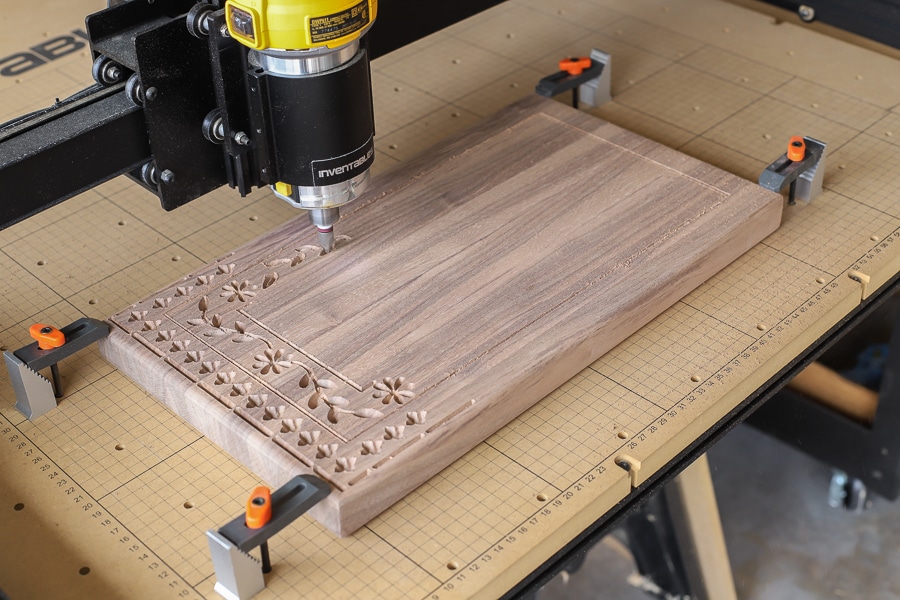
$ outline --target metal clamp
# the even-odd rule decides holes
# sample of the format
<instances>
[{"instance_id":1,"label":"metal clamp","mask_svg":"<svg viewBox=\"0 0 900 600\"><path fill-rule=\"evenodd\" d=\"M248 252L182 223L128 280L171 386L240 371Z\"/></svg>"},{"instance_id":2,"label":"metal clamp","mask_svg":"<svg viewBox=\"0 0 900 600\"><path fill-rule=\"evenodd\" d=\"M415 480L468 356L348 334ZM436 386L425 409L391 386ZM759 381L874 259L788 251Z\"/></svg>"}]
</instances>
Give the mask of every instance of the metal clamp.
<instances>
[{"instance_id":1,"label":"metal clamp","mask_svg":"<svg viewBox=\"0 0 900 600\"><path fill-rule=\"evenodd\" d=\"M762 172L759 178L759 185L769 190L781 193L789 186L788 204L793 206L799 198L800 202L808 203L822 192L825 165L826 143L804 135L803 140L805 147L803 158L799 160L792 159L787 152L772 163Z\"/></svg>"},{"instance_id":2,"label":"metal clamp","mask_svg":"<svg viewBox=\"0 0 900 600\"><path fill-rule=\"evenodd\" d=\"M247 552L261 546L264 562L268 562L267 541L324 498L330 493L330 487L320 479L309 475L301 475L295 477L271 494L271 518L262 527L252 528L247 525L247 514L243 513L216 531L208 530L206 534L216 575L215 591L228 600L248 600L265 588L263 564Z\"/></svg>"},{"instance_id":3,"label":"metal clamp","mask_svg":"<svg viewBox=\"0 0 900 600\"><path fill-rule=\"evenodd\" d=\"M611 56L607 53L597 49L592 49L590 56L590 66L579 72L575 69L565 69L541 79L535 89L535 93L549 98L572 89L572 106L578 109L579 101L593 107L598 106L611 100ZM561 70L563 67L562 63L577 61L579 59L567 59L561 62Z\"/></svg>"},{"instance_id":4,"label":"metal clamp","mask_svg":"<svg viewBox=\"0 0 900 600\"><path fill-rule=\"evenodd\" d=\"M37 341L18 350L4 352L4 357L16 398L16 408L31 421L57 407L56 399L62 396L63 392L57 366L58 362L74 354L109 334L109 326L105 323L93 318L82 318L58 331L64 336L64 343L60 346L48 349L41 349ZM53 383L38 372L47 367L51 367Z\"/></svg>"}]
</instances>

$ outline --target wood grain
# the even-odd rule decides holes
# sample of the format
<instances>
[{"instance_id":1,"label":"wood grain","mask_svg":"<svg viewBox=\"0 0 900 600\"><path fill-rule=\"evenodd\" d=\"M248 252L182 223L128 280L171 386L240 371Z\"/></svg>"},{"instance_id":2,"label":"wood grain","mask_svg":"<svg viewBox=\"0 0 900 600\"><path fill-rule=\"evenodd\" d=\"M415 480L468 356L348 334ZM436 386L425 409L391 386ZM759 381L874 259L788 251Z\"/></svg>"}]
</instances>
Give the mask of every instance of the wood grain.
<instances>
[{"instance_id":1,"label":"wood grain","mask_svg":"<svg viewBox=\"0 0 900 600\"><path fill-rule=\"evenodd\" d=\"M554 102L530 97L429 151L381 179L342 218L337 251L320 256L304 215L110 318L115 330L100 348L108 360L270 483L278 486L296 473L316 473L335 490L312 514L339 535L348 535L564 382L777 228L781 217L782 197L699 161Z\"/></svg>"}]
</instances>

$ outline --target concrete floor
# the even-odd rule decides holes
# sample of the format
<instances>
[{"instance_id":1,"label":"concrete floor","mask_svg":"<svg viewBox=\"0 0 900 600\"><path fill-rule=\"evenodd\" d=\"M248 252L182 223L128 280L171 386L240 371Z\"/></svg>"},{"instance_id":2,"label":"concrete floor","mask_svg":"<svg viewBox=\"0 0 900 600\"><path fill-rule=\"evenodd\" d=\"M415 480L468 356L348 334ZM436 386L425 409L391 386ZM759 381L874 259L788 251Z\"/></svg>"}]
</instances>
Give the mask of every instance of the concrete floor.
<instances>
[{"instance_id":1,"label":"concrete floor","mask_svg":"<svg viewBox=\"0 0 900 600\"><path fill-rule=\"evenodd\" d=\"M827 492L831 474L830 468L748 427L742 425L723 439L708 454L739 599L743 600L807 600L832 599L885 600L900 599L900 501L891 503L875 496L872 506L859 515L827 506ZM626 549L608 537L590 552L582 568L570 576L558 576L540 592L540 600L606 598L621 600L645 600L652 597L628 584L634 568Z\"/></svg>"}]
</instances>

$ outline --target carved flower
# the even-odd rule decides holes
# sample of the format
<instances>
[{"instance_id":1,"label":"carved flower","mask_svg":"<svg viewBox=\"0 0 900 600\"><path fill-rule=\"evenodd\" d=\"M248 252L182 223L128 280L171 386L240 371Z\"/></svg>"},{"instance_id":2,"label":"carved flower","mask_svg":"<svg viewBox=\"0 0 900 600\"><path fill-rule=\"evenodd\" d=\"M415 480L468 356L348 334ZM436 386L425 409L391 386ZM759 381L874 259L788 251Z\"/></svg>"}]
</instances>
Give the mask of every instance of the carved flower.
<instances>
[{"instance_id":1,"label":"carved flower","mask_svg":"<svg viewBox=\"0 0 900 600\"><path fill-rule=\"evenodd\" d=\"M406 416L406 425L412 426L417 425L423 425L426 423L426 419L427 411L424 410L420 411L407 412Z\"/></svg>"},{"instance_id":2,"label":"carved flower","mask_svg":"<svg viewBox=\"0 0 900 600\"><path fill-rule=\"evenodd\" d=\"M299 434L299 440L298 445L305 446L313 444L317 442L321 434L320 430L315 430L311 431L301 431Z\"/></svg>"},{"instance_id":3,"label":"carved flower","mask_svg":"<svg viewBox=\"0 0 900 600\"><path fill-rule=\"evenodd\" d=\"M335 471L336 473L345 472L350 472L354 471L357 458L358 457L352 456L348 457L340 457L336 459Z\"/></svg>"},{"instance_id":4,"label":"carved flower","mask_svg":"<svg viewBox=\"0 0 900 600\"><path fill-rule=\"evenodd\" d=\"M373 382L374 389L373 398L380 399L383 404L389 404L393 401L401 405L415 397L415 393L411 391L414 385L406 382L405 378L401 377L393 378L386 377L380 382Z\"/></svg>"},{"instance_id":5,"label":"carved flower","mask_svg":"<svg viewBox=\"0 0 900 600\"><path fill-rule=\"evenodd\" d=\"M251 286L249 282L246 280L240 283L233 281L229 284L220 288L224 291L219 296L225 298L228 302L232 302L238 300L242 302L246 302L248 298L253 298L256 294L255 290L257 286Z\"/></svg>"},{"instance_id":6,"label":"carved flower","mask_svg":"<svg viewBox=\"0 0 900 600\"><path fill-rule=\"evenodd\" d=\"M285 354L285 350L279 349L276 350L266 349L263 354L259 354L254 356L253 368L259 369L261 374L264 375L272 371L276 374L280 374L284 370L289 369L292 365L293 354Z\"/></svg>"}]
</instances>

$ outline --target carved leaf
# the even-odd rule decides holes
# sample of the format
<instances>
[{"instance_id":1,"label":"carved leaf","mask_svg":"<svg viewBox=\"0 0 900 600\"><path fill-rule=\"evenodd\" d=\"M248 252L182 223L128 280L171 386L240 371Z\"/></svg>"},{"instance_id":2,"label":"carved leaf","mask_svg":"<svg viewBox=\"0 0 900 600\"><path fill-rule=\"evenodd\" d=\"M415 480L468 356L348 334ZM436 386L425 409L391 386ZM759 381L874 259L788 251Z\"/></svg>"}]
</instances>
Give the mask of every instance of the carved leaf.
<instances>
[{"instance_id":1,"label":"carved leaf","mask_svg":"<svg viewBox=\"0 0 900 600\"><path fill-rule=\"evenodd\" d=\"M325 379L320 379L322 380L317 380L317 387L327 389L333 389L337 387L333 381Z\"/></svg>"},{"instance_id":2,"label":"carved leaf","mask_svg":"<svg viewBox=\"0 0 900 600\"><path fill-rule=\"evenodd\" d=\"M206 323L205 319L201 318L196 318L194 319L190 319L186 322L193 326L200 326L206 324Z\"/></svg>"},{"instance_id":3,"label":"carved leaf","mask_svg":"<svg viewBox=\"0 0 900 600\"><path fill-rule=\"evenodd\" d=\"M284 415L286 408L285 406L269 406L265 408L265 413L262 420L269 420L280 419Z\"/></svg>"},{"instance_id":4,"label":"carved leaf","mask_svg":"<svg viewBox=\"0 0 900 600\"><path fill-rule=\"evenodd\" d=\"M152 321L145 321L143 324L142 331L151 331L157 329L162 322L159 320Z\"/></svg>"},{"instance_id":5,"label":"carved leaf","mask_svg":"<svg viewBox=\"0 0 900 600\"><path fill-rule=\"evenodd\" d=\"M263 285L263 289L267 289L272 285L278 280L278 274L274 272L267 275L264 279Z\"/></svg>"},{"instance_id":6,"label":"carved leaf","mask_svg":"<svg viewBox=\"0 0 900 600\"><path fill-rule=\"evenodd\" d=\"M308 407L313 410L317 408L320 400L324 395L317 391L310 395L308 402Z\"/></svg>"},{"instance_id":7,"label":"carved leaf","mask_svg":"<svg viewBox=\"0 0 900 600\"><path fill-rule=\"evenodd\" d=\"M236 321L234 324L234 327L236 331L242 334L246 333L246 324L240 321Z\"/></svg>"},{"instance_id":8,"label":"carved leaf","mask_svg":"<svg viewBox=\"0 0 900 600\"><path fill-rule=\"evenodd\" d=\"M191 340L175 340L172 344L169 351L174 352L184 351L190 344Z\"/></svg>"},{"instance_id":9,"label":"carved leaf","mask_svg":"<svg viewBox=\"0 0 900 600\"><path fill-rule=\"evenodd\" d=\"M217 274L229 274L233 273L236 265L233 263L227 264L219 265L217 269Z\"/></svg>"},{"instance_id":10,"label":"carved leaf","mask_svg":"<svg viewBox=\"0 0 900 600\"><path fill-rule=\"evenodd\" d=\"M332 444L323 444L317 446L316 459L330 458L334 456L338 449L338 443L334 443Z\"/></svg>"},{"instance_id":11,"label":"carved leaf","mask_svg":"<svg viewBox=\"0 0 900 600\"><path fill-rule=\"evenodd\" d=\"M300 379L298 383L300 388L304 388L304 389L308 387L310 383L310 377L308 373L304 373L304 374Z\"/></svg>"},{"instance_id":12,"label":"carved leaf","mask_svg":"<svg viewBox=\"0 0 900 600\"><path fill-rule=\"evenodd\" d=\"M344 407L349 405L349 401L345 397L336 396L330 398L327 402L333 406Z\"/></svg>"},{"instance_id":13,"label":"carved leaf","mask_svg":"<svg viewBox=\"0 0 900 600\"><path fill-rule=\"evenodd\" d=\"M221 361L216 360L214 361L202 361L199 373L202 374L211 373L216 371L220 368Z\"/></svg>"},{"instance_id":14,"label":"carved leaf","mask_svg":"<svg viewBox=\"0 0 900 600\"><path fill-rule=\"evenodd\" d=\"M215 329L204 332L204 337L221 337L229 334L229 332L225 330L220 328L221 329Z\"/></svg>"},{"instance_id":15,"label":"carved leaf","mask_svg":"<svg viewBox=\"0 0 900 600\"><path fill-rule=\"evenodd\" d=\"M153 308L168 308L171 302L172 298L155 298Z\"/></svg>"},{"instance_id":16,"label":"carved leaf","mask_svg":"<svg viewBox=\"0 0 900 600\"><path fill-rule=\"evenodd\" d=\"M336 459L335 472L338 473L346 471L347 472L352 472L355 468L355 464L358 457L352 456L350 457L340 457Z\"/></svg>"},{"instance_id":17,"label":"carved leaf","mask_svg":"<svg viewBox=\"0 0 900 600\"><path fill-rule=\"evenodd\" d=\"M197 351L187 351L184 362L186 363L201 362L202 358L206 351L199 350Z\"/></svg>"},{"instance_id":18,"label":"carved leaf","mask_svg":"<svg viewBox=\"0 0 900 600\"><path fill-rule=\"evenodd\" d=\"M303 431L299 433L299 441L298 445L302 446L311 445L317 442L321 434L321 432L317 430L311 431Z\"/></svg>"},{"instance_id":19,"label":"carved leaf","mask_svg":"<svg viewBox=\"0 0 900 600\"><path fill-rule=\"evenodd\" d=\"M334 424L337 424L339 420L339 409L333 406L331 406L328 411L327 416L328 421Z\"/></svg>"},{"instance_id":20,"label":"carved leaf","mask_svg":"<svg viewBox=\"0 0 900 600\"><path fill-rule=\"evenodd\" d=\"M193 286L180 286L176 288L175 297L180 297L190 295L193 289Z\"/></svg>"},{"instance_id":21,"label":"carved leaf","mask_svg":"<svg viewBox=\"0 0 900 600\"><path fill-rule=\"evenodd\" d=\"M227 384L233 383L236 376L236 372L232 371L226 372L220 372L216 374L216 379L215 383L218 385Z\"/></svg>"},{"instance_id":22,"label":"carved leaf","mask_svg":"<svg viewBox=\"0 0 900 600\"><path fill-rule=\"evenodd\" d=\"M383 440L377 440L362 441L362 446L361 455L376 455L380 453L383 445Z\"/></svg>"},{"instance_id":23,"label":"carved leaf","mask_svg":"<svg viewBox=\"0 0 900 600\"><path fill-rule=\"evenodd\" d=\"M402 439L405 426L400 425L398 426L389 426L385 427L384 432L385 430L384 438L385 440Z\"/></svg>"},{"instance_id":24,"label":"carved leaf","mask_svg":"<svg viewBox=\"0 0 900 600\"><path fill-rule=\"evenodd\" d=\"M236 383L232 385L232 389L231 394L233 396L248 395L252 386L252 382L246 382L244 383Z\"/></svg>"},{"instance_id":25,"label":"carved leaf","mask_svg":"<svg viewBox=\"0 0 900 600\"><path fill-rule=\"evenodd\" d=\"M379 418L384 416L383 413L375 409L364 408L353 410L351 414L357 417L362 418Z\"/></svg>"},{"instance_id":26,"label":"carved leaf","mask_svg":"<svg viewBox=\"0 0 900 600\"><path fill-rule=\"evenodd\" d=\"M274 267L282 265L291 263L291 259L287 258L282 258L278 259L275 259L271 261L264 263L266 267Z\"/></svg>"},{"instance_id":27,"label":"carved leaf","mask_svg":"<svg viewBox=\"0 0 900 600\"><path fill-rule=\"evenodd\" d=\"M268 394L253 394L248 397L247 406L248 408L252 408L263 407L266 403L268 398Z\"/></svg>"},{"instance_id":28,"label":"carved leaf","mask_svg":"<svg viewBox=\"0 0 900 600\"><path fill-rule=\"evenodd\" d=\"M130 315L129 322L139 321L144 320L149 311L143 310L145 311L132 311Z\"/></svg>"},{"instance_id":29,"label":"carved leaf","mask_svg":"<svg viewBox=\"0 0 900 600\"><path fill-rule=\"evenodd\" d=\"M222 317L218 314L214 314L211 319L211 322L210 320L212 326L217 328L222 327L223 321Z\"/></svg>"},{"instance_id":30,"label":"carved leaf","mask_svg":"<svg viewBox=\"0 0 900 600\"><path fill-rule=\"evenodd\" d=\"M423 410L422 411L408 412L406 415L406 425L412 426L415 425L425 425L426 419L427 411Z\"/></svg>"},{"instance_id":31,"label":"carved leaf","mask_svg":"<svg viewBox=\"0 0 900 600\"><path fill-rule=\"evenodd\" d=\"M248 335L238 335L238 336L233 337L232 342L237 343L243 343L255 340L252 336Z\"/></svg>"},{"instance_id":32,"label":"carved leaf","mask_svg":"<svg viewBox=\"0 0 900 600\"><path fill-rule=\"evenodd\" d=\"M176 334L176 330L159 330L156 340L157 342L170 341L173 339Z\"/></svg>"},{"instance_id":33,"label":"carved leaf","mask_svg":"<svg viewBox=\"0 0 900 600\"><path fill-rule=\"evenodd\" d=\"M209 275L202 275L198 277L196 282L198 286L208 285L214 280L215 276L213 273Z\"/></svg>"},{"instance_id":34,"label":"carved leaf","mask_svg":"<svg viewBox=\"0 0 900 600\"><path fill-rule=\"evenodd\" d=\"M281 433L287 433L294 432L298 431L302 423L303 419L301 418L293 418L291 419L286 419L282 420L281 425Z\"/></svg>"},{"instance_id":35,"label":"carved leaf","mask_svg":"<svg viewBox=\"0 0 900 600\"><path fill-rule=\"evenodd\" d=\"M207 312L209 308L209 299L205 294L198 303L198 309L203 313Z\"/></svg>"}]
</instances>

